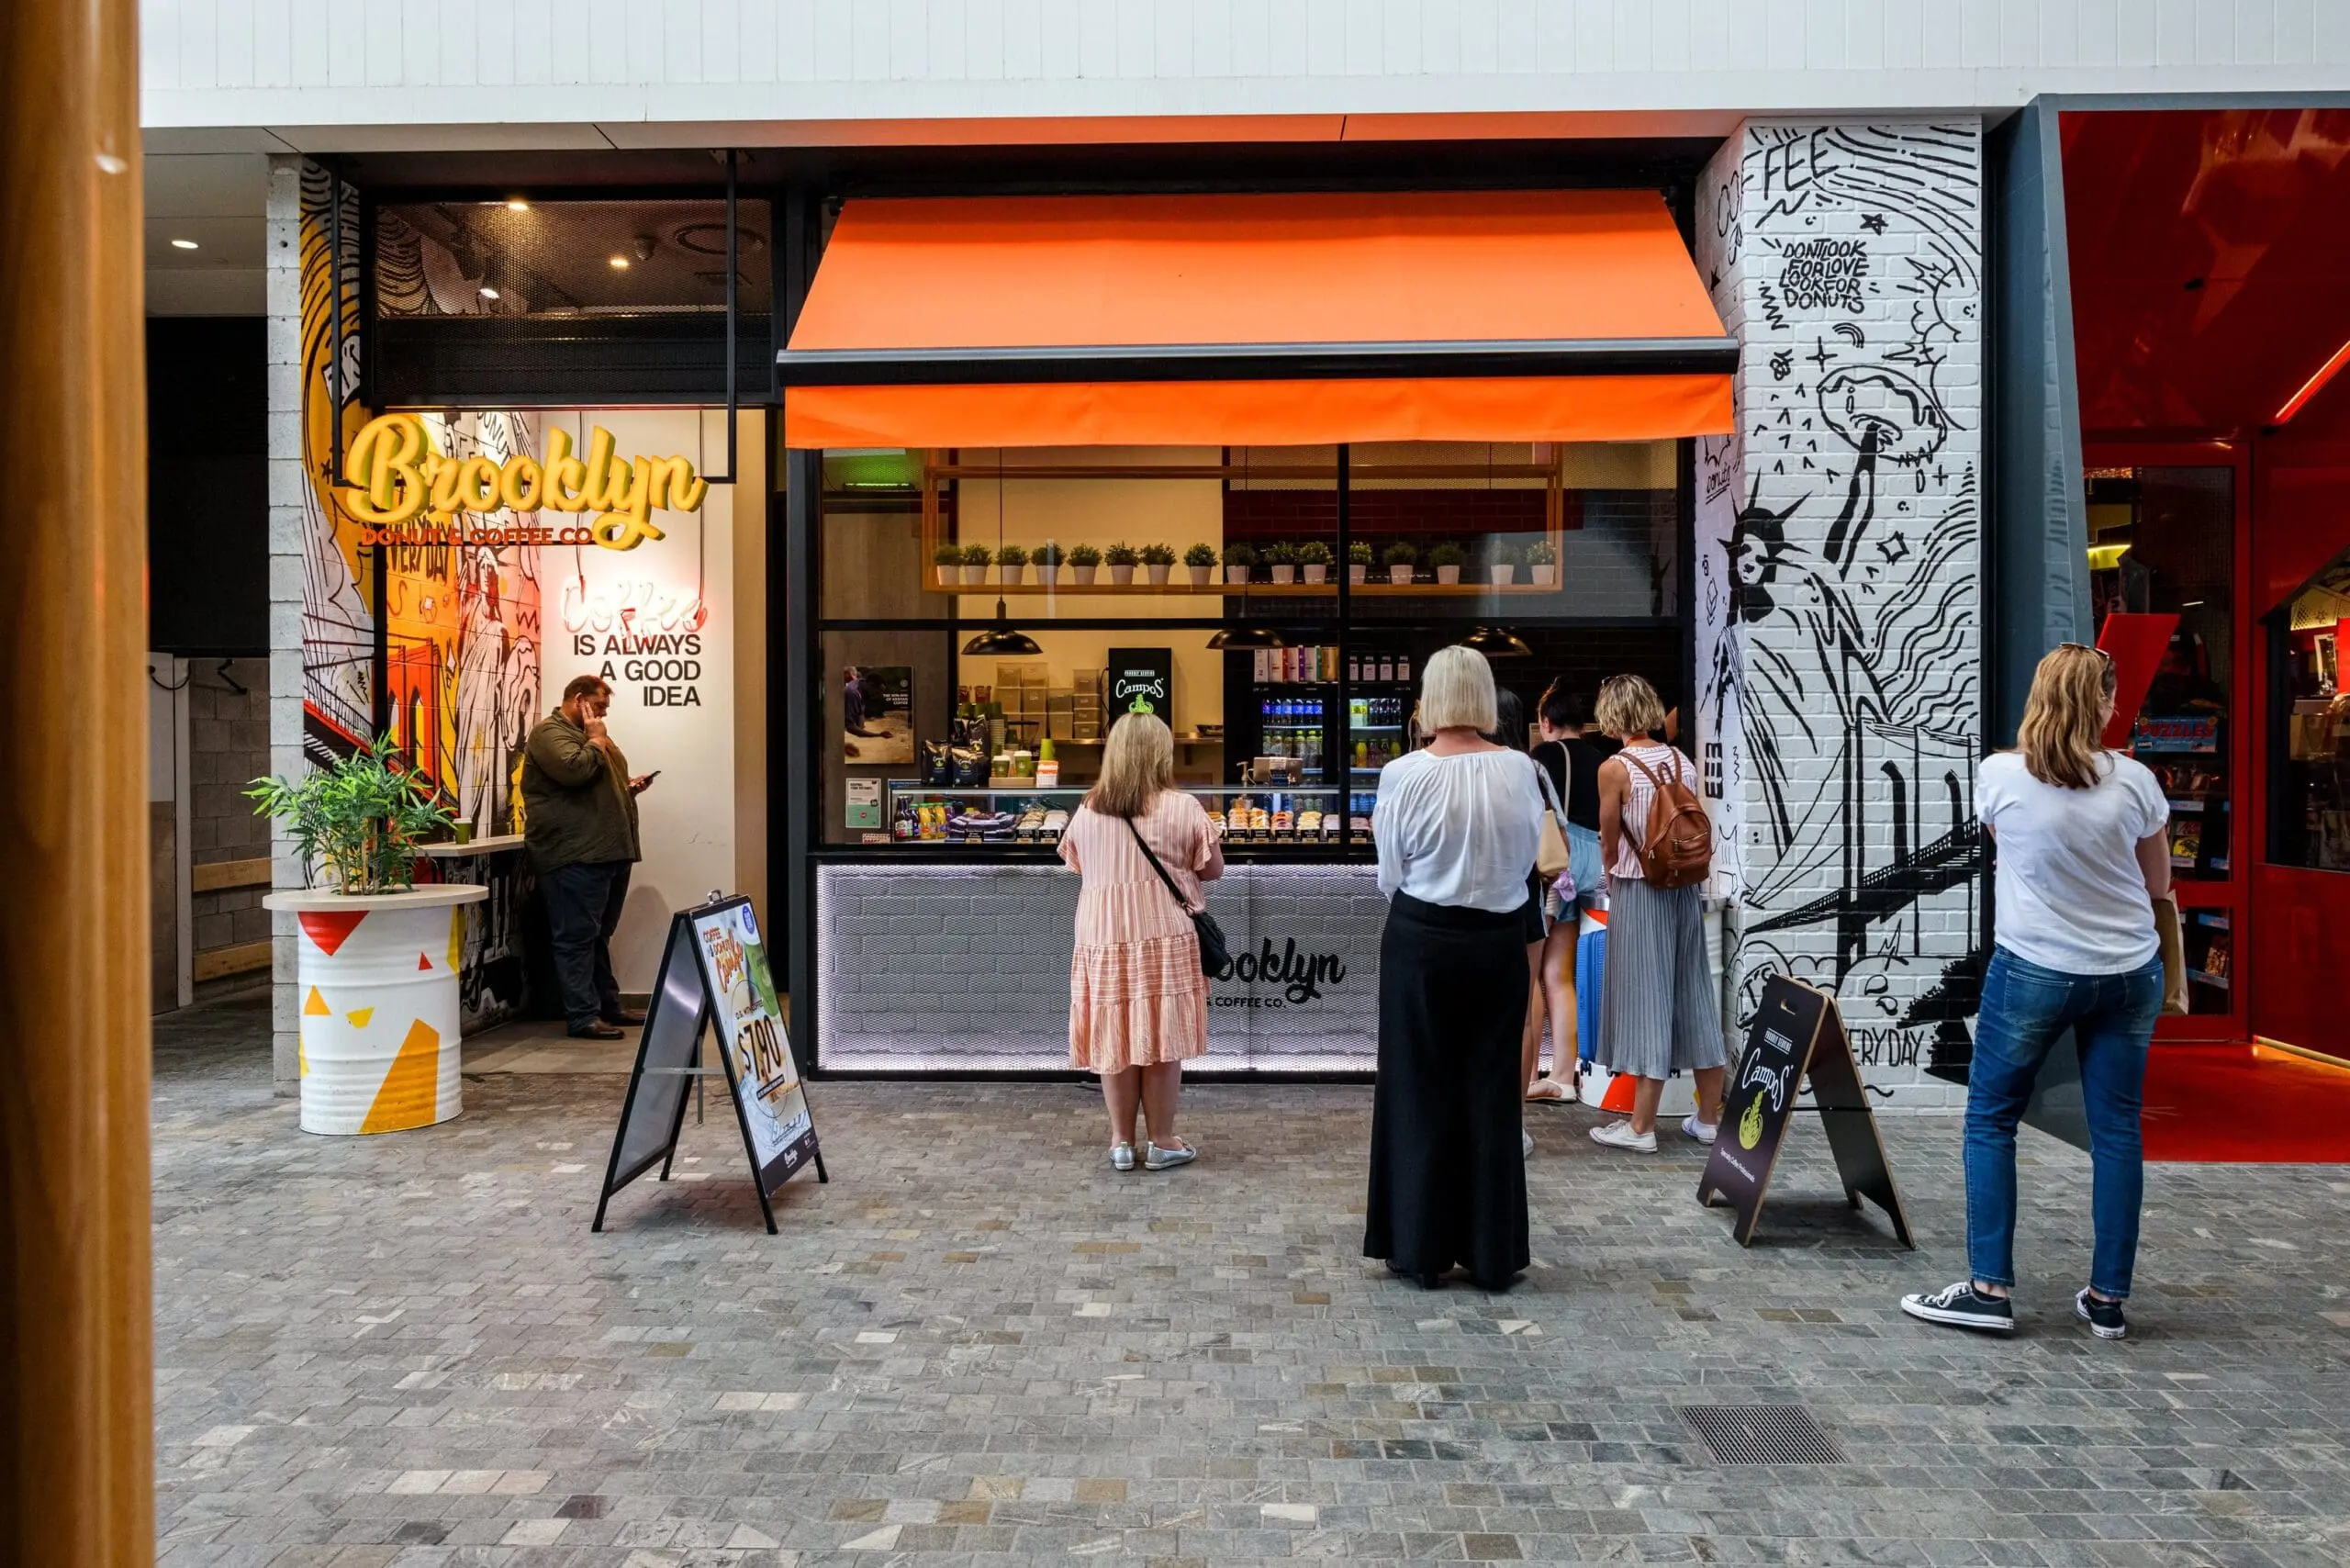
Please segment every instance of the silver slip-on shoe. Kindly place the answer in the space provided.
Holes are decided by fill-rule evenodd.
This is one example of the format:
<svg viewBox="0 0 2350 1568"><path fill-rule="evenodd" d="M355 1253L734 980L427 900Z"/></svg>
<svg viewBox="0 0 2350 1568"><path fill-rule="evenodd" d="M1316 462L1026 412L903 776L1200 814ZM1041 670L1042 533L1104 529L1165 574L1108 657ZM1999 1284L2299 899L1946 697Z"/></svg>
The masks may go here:
<svg viewBox="0 0 2350 1568"><path fill-rule="evenodd" d="M1109 1158L1112 1168L1119 1172L1130 1172L1136 1168L1136 1155L1134 1148L1130 1143L1121 1142L1112 1146Z"/></svg>
<svg viewBox="0 0 2350 1568"><path fill-rule="evenodd" d="M1179 1137L1178 1145L1172 1148L1162 1148L1154 1142L1147 1140L1145 1148L1144 1163L1146 1170L1152 1171L1163 1170L1192 1162L1198 1157L1196 1148Z"/></svg>

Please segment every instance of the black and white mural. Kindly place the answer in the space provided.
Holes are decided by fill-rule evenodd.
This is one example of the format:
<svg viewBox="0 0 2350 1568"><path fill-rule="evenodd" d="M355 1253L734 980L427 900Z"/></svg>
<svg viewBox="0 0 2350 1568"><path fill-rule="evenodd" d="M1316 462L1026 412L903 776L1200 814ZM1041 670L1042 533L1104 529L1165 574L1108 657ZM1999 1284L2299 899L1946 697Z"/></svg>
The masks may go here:
<svg viewBox="0 0 2350 1568"><path fill-rule="evenodd" d="M1838 125L1750 123L1719 152L1701 181L1697 259L1726 326L1742 341L1736 433L1700 442L1696 561L1704 769L1717 812L1723 890L1743 906L1737 964L1747 1014L1767 973L1784 972L1835 991L1871 1082L1896 1091L1963 1070L1975 1002L1982 847L1972 808L1980 726L1978 566L1982 447L1981 130L1971 122Z"/></svg>

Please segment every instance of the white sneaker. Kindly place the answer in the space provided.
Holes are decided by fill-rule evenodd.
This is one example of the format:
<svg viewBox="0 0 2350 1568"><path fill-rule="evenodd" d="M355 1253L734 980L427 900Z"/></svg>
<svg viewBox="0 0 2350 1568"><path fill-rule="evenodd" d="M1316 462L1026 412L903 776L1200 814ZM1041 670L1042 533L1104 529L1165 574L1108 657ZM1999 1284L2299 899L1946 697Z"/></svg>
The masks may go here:
<svg viewBox="0 0 2350 1568"><path fill-rule="evenodd" d="M1718 1131L1718 1124L1702 1122L1694 1112L1681 1123L1681 1129L1684 1135L1702 1145L1710 1147L1715 1143Z"/></svg>
<svg viewBox="0 0 2350 1568"><path fill-rule="evenodd" d="M1534 1148L1534 1141L1531 1137L1530 1133L1522 1132L1522 1157L1530 1159Z"/></svg>
<svg viewBox="0 0 2350 1568"><path fill-rule="evenodd" d="M1135 1169L1136 1163L1135 1150L1131 1143L1120 1142L1112 1146L1109 1158L1112 1168L1119 1172L1130 1172Z"/></svg>
<svg viewBox="0 0 2350 1568"><path fill-rule="evenodd" d="M1180 1138L1174 1148L1163 1148L1147 1139L1145 1147L1144 1164L1146 1170L1159 1171L1192 1162L1197 1158L1197 1150L1186 1141Z"/></svg>
<svg viewBox="0 0 2350 1568"><path fill-rule="evenodd" d="M1619 1120L1591 1129L1590 1136L1595 1142L1603 1146L1639 1152L1655 1152L1657 1146L1654 1131L1643 1133L1635 1131L1629 1120Z"/></svg>

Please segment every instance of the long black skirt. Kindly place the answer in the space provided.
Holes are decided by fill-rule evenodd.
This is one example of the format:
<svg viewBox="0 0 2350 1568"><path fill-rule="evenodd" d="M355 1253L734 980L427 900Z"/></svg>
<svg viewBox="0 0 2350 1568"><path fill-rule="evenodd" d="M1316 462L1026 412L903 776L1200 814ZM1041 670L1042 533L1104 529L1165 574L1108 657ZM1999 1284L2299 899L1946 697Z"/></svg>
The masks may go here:
<svg viewBox="0 0 2350 1568"><path fill-rule="evenodd" d="M1521 1120L1520 1045L1528 990L1528 953L1519 913L1435 905L1398 893L1393 900L1382 939L1378 1059L1364 1253L1413 1274L1438 1274L1459 1263L1480 1283L1505 1284L1528 1266L1530 1256Z"/></svg>

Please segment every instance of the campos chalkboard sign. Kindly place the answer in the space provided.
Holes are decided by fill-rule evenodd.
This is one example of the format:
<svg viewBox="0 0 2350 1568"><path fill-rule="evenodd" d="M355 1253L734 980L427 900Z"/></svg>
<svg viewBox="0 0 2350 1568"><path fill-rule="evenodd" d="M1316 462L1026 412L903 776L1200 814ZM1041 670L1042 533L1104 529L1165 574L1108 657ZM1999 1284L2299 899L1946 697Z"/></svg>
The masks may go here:
<svg viewBox="0 0 2350 1568"><path fill-rule="evenodd" d="M662 1181L668 1179L692 1079L724 1077L769 1235L777 1231L769 1198L804 1165L813 1162L820 1182L828 1181L798 1066L786 1033L767 953L749 899L723 898L676 914L649 1005L593 1226L600 1232L610 1197L658 1163ZM699 1066L703 1030L714 1025L722 1068L715 1070Z"/></svg>
<svg viewBox="0 0 2350 1568"><path fill-rule="evenodd" d="M1720 1126L1696 1194L1701 1204L1725 1198L1737 1213L1736 1238L1742 1246L1751 1243L1779 1151L1807 1078L1850 1203L1857 1209L1864 1196L1884 1208L1902 1246L1915 1247L1835 1000L1818 989L1775 974L1769 978L1734 1075L1725 1092Z"/></svg>

